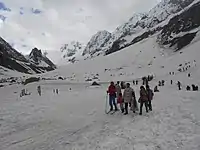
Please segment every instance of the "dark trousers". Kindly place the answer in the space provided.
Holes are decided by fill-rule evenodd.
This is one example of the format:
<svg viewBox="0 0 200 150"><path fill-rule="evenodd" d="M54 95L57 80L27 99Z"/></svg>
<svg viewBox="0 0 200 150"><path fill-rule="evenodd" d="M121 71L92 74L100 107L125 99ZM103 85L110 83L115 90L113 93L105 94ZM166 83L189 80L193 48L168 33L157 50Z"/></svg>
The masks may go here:
<svg viewBox="0 0 200 150"><path fill-rule="evenodd" d="M111 112L113 109L113 104L115 108L115 110L117 110L117 106L115 100L115 95L110 95L109 98L109 103Z"/></svg>
<svg viewBox="0 0 200 150"><path fill-rule="evenodd" d="M128 107L129 103L125 103L125 114L128 114Z"/></svg>
<svg viewBox="0 0 200 150"><path fill-rule="evenodd" d="M142 109L144 104L145 104L146 112L148 112L148 101L141 101L140 106L140 114L142 114Z"/></svg>
<svg viewBox="0 0 200 150"><path fill-rule="evenodd" d="M150 99L148 102L149 110L152 111L152 104Z"/></svg>

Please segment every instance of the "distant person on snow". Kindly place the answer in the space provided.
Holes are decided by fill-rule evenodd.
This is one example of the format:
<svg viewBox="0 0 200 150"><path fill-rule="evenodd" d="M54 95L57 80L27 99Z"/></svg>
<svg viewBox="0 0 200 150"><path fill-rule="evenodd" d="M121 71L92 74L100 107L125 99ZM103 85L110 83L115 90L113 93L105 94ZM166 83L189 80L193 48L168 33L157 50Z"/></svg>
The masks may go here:
<svg viewBox="0 0 200 150"><path fill-rule="evenodd" d="M59 92L58 88L57 90L56 88L56 94L60 93Z"/></svg>
<svg viewBox="0 0 200 150"><path fill-rule="evenodd" d="M191 89L189 85L186 87L187 92L188 91L192 90Z"/></svg>
<svg viewBox="0 0 200 150"><path fill-rule="evenodd" d="M119 110L117 108L117 106L115 101L116 95L116 89L114 83L115 82L111 82L109 88L108 86L108 91L107 92L109 95L109 99L110 111L113 111L113 104L115 108L115 111Z"/></svg>
<svg viewBox="0 0 200 150"><path fill-rule="evenodd" d="M152 88L151 90L148 84L146 87L146 89L148 98L148 102L149 110L152 111L152 105L151 100L152 102L154 94L152 90Z"/></svg>
<svg viewBox="0 0 200 150"><path fill-rule="evenodd" d="M117 103L120 105L120 109L122 113L124 113L124 109L123 100L122 93L119 93L119 95L117 99Z"/></svg>
<svg viewBox="0 0 200 150"><path fill-rule="evenodd" d="M139 115L142 115L142 110L144 103L145 105L146 111L148 114L148 96L147 92L144 87L145 86L141 86L140 89L140 96L139 100L140 106L140 111Z"/></svg>
<svg viewBox="0 0 200 150"><path fill-rule="evenodd" d="M37 89L39 95L41 96L41 86L38 86Z"/></svg>
<svg viewBox="0 0 200 150"><path fill-rule="evenodd" d="M115 85L117 97L116 95L117 99L118 98L120 93L122 93L121 90L121 88L119 84L121 83L119 82L118 80L116 85Z"/></svg>
<svg viewBox="0 0 200 150"><path fill-rule="evenodd" d="M161 81L159 81L158 86L161 86L162 85Z"/></svg>
<svg viewBox="0 0 200 150"><path fill-rule="evenodd" d="M136 85L138 85L138 80L136 80Z"/></svg>
<svg viewBox="0 0 200 150"><path fill-rule="evenodd" d="M165 82L166 81L162 80L161 85L164 86Z"/></svg>
<svg viewBox="0 0 200 150"><path fill-rule="evenodd" d="M134 90L130 87L130 83L127 83L126 87L123 94L123 98L125 105L125 111L124 115L127 115L128 113L128 106L130 102L131 104L131 106L134 113L135 111L135 106L134 108L135 104L134 105L135 98L135 94Z"/></svg>
<svg viewBox="0 0 200 150"><path fill-rule="evenodd" d="M181 89L181 85L180 81L177 82L178 88L180 91Z"/></svg>
<svg viewBox="0 0 200 150"><path fill-rule="evenodd" d="M159 86L155 86L154 88L154 92L159 92L158 87Z"/></svg>

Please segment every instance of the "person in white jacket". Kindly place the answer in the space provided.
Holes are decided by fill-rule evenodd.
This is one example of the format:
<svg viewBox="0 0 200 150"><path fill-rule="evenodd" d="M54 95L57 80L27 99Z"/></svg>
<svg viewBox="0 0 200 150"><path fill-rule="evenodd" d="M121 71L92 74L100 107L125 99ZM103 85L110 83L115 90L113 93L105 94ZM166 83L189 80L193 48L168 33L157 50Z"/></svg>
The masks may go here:
<svg viewBox="0 0 200 150"><path fill-rule="evenodd" d="M127 115L128 113L128 106L130 102L133 107L134 105L134 100L135 102L134 98L135 100L135 94L134 90L130 87L130 83L128 83L127 82L126 87L123 94L123 100L125 104L125 111L124 115ZM134 112L135 110L134 106L133 108L132 108Z"/></svg>

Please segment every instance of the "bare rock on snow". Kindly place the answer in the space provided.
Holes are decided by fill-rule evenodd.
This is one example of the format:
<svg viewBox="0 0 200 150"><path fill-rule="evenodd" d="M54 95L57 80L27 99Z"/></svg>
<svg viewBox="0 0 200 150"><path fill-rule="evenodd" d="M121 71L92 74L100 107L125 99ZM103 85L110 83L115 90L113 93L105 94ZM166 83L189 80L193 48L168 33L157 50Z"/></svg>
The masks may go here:
<svg viewBox="0 0 200 150"><path fill-rule="evenodd" d="M93 86L100 86L100 84L95 81L90 85Z"/></svg>
<svg viewBox="0 0 200 150"><path fill-rule="evenodd" d="M37 82L41 79L36 77L35 77L31 77L27 79L26 79L24 83L24 85L26 85L30 83Z"/></svg>

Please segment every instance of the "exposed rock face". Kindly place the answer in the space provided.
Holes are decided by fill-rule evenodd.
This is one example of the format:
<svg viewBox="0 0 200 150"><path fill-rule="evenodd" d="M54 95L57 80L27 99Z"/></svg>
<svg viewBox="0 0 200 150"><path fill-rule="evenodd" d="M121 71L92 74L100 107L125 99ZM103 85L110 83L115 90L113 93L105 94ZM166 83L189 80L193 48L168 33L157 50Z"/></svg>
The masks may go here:
<svg viewBox="0 0 200 150"><path fill-rule="evenodd" d="M46 69L47 71L56 69L56 67L47 57L43 55L41 50L39 50L36 48L34 48L31 52L29 56L29 60L33 63L37 65L39 67L43 67L45 71Z"/></svg>
<svg viewBox="0 0 200 150"><path fill-rule="evenodd" d="M164 26L162 31L160 35L159 34L157 42L161 45L167 46L172 48L176 51L179 50L190 43L195 37L198 30L197 28L200 26L200 2L199 2L195 4L188 9L184 11L178 15L172 18L167 25Z"/></svg>
<svg viewBox="0 0 200 150"><path fill-rule="evenodd" d="M48 61L48 58L41 56L41 53L37 51L36 53L34 52L30 55L32 59L31 60L27 59L21 54L11 47L5 40L0 37L0 65L6 68L20 72L31 74L36 73L41 73L47 71L53 70L57 67L51 62L51 64L49 59ZM39 66L38 64L40 60L44 60L49 63L49 66ZM39 56L40 57L35 57L35 56Z"/></svg>
<svg viewBox="0 0 200 150"><path fill-rule="evenodd" d="M82 55L89 54L94 57L100 55L107 55L120 50L126 47L136 43L145 39L152 35L161 31L162 31L164 25L168 23L167 19L172 16L182 11L187 7L195 1L193 0L163 0L147 13L139 14L135 14L125 23L120 26L112 33L107 35L102 45L98 44L101 40L96 38L98 34L94 35L93 37L88 44L87 48ZM186 14L190 12L186 12L183 16L187 16ZM198 12L194 13L197 14ZM168 26L171 26L171 22L170 25ZM176 17L175 20L177 19ZM175 22L178 23L180 22ZM187 37L189 36L184 36ZM91 50L89 49L92 48Z"/></svg>
<svg viewBox="0 0 200 150"><path fill-rule="evenodd" d="M82 56L83 54L83 56L87 54L92 56L93 55L96 53L101 51L104 47L111 37L111 33L108 33L110 32L103 30L105 31L100 31L93 36L92 37L88 43L84 51L83 52Z"/></svg>
<svg viewBox="0 0 200 150"><path fill-rule="evenodd" d="M78 51L84 51L81 49L84 49L83 43L82 45L81 43L76 41L73 41L68 44L63 44L65 45L60 48L62 49L60 49L63 54L63 58L71 57L75 55Z"/></svg>

